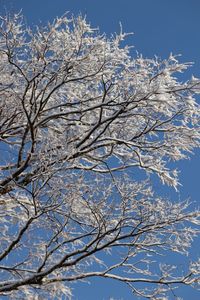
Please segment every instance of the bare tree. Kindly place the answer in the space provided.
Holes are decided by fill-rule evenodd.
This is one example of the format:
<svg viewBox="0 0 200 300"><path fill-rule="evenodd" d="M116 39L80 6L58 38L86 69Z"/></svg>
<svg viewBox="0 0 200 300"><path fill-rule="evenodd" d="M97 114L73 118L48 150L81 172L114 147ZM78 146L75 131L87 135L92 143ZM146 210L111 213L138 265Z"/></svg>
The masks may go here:
<svg viewBox="0 0 200 300"><path fill-rule="evenodd" d="M198 287L200 280L200 261L191 262L187 269L179 270L167 263L163 255L177 252L187 256L194 238L198 234L199 210L191 211L188 201L180 202L164 199L152 191L150 180L151 173L156 174L164 184L178 188L178 171L172 169L172 161L187 159L194 148L200 146L200 111L194 97L200 90L200 80L195 78L183 83L177 79L178 73L184 71L190 65L179 63L173 55L165 60L144 58L139 55L132 59L129 47L120 47L126 35L122 32L109 38L92 29L82 17L72 18L64 16L45 27L31 29L24 25L22 15L1 17L0 42L0 170L0 230L0 294L15 299L37 299L41 296L46 299L61 299L62 295L70 299L73 282L98 277L114 279L125 283L135 295L152 299L168 299L171 290L182 284Z"/></svg>

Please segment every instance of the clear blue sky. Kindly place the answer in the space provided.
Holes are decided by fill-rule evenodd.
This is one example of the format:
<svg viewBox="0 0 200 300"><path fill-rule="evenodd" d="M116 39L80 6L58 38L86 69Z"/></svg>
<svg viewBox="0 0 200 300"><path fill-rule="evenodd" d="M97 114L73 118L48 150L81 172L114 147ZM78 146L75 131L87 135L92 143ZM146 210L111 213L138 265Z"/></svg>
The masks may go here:
<svg viewBox="0 0 200 300"><path fill-rule="evenodd" d="M99 27L101 32L105 32L109 34L113 32L119 31L119 22L121 22L125 32L134 32L134 36L128 39L128 43L134 45L136 49L146 57L151 57L157 55L163 58L167 57L171 52L174 54L182 54L181 60L186 62L191 61L195 63L194 67L188 71L185 77L187 80L193 73L196 77L200 77L200 0L98 0L13 0L0 0L0 13L4 12L6 7L8 11L18 11L21 9L27 20L30 25L40 22L44 23L53 20L54 16L59 16L68 11L76 15L80 13L87 16L88 21L95 27ZM94 280L90 286L82 284L77 286L74 291L76 296L74 299L79 300L108 300L111 294L118 300L123 299L125 300L134 299L129 292L117 283L110 282L107 284L101 280L102 285L98 285L98 280ZM190 195L193 200L199 203L200 171L200 151L197 151L190 161L178 163L181 170L181 181L183 186L180 190L181 197L184 198ZM192 290L183 288L181 293L184 300L200 300L200 293ZM200 255L200 240L192 250L194 256ZM165 190L165 193L171 193L171 190Z"/></svg>

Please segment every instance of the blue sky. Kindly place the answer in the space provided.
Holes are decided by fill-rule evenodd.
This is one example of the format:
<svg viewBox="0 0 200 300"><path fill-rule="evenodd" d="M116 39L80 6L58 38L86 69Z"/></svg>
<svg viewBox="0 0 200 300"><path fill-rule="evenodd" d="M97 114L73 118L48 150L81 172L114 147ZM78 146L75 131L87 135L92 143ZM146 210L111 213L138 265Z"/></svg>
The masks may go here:
<svg viewBox="0 0 200 300"><path fill-rule="evenodd" d="M113 32L119 31L119 23L121 22L125 32L134 32L134 35L128 38L127 42L135 46L135 49L146 57L153 57L155 54L163 58L167 57L171 52L174 54L181 54L180 61L192 61L196 64L183 77L188 80L192 73L197 77L200 77L200 0L100 0L31 0L0 0L0 13L4 12L6 7L8 12L18 11L21 9L26 18L27 22L31 25L40 22L44 23L53 20L54 16L59 16L68 11L76 15L80 13L87 16L88 21L95 27L99 27L101 32L106 32L108 35ZM94 280L90 286L82 284L75 288L76 300L108 300L110 295L114 295L117 300L123 299L125 300L134 299L129 292L117 283L111 283L107 284L101 280L102 285L98 285L98 280ZM178 164L181 170L181 181L183 186L180 190L180 196L184 198L188 196L199 204L200 151L197 151L190 161L182 162ZM185 300L189 299L196 300L200 300L200 293L192 290L183 288L181 292ZM193 255L200 254L200 242L192 249ZM170 194L172 190L165 190L165 194Z"/></svg>

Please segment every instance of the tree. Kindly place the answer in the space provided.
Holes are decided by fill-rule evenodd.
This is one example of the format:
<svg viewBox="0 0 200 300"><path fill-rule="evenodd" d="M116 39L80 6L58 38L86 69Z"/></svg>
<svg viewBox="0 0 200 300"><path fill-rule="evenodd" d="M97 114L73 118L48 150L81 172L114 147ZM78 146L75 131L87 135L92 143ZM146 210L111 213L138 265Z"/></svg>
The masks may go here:
<svg viewBox="0 0 200 300"><path fill-rule="evenodd" d="M178 73L183 72L190 64L179 63L174 55L165 60L144 58L140 55L132 57L128 46L122 47L121 43L127 35L122 32L109 38L90 27L84 18L63 16L47 26L30 29L24 23L21 15L1 17L0 46L0 98L0 152L0 204L1 208L0 235L0 294L15 299L37 299L41 296L52 299L71 298L71 283L98 276L125 282L136 296L152 299L168 299L171 290L182 284L198 287L200 280L200 261L191 262L187 270L178 270L166 263L167 259L161 258L169 253L187 254L198 231L200 213L197 209L191 210L189 201L173 201L158 195L151 186L151 174L156 174L164 184L178 188L178 171L173 169L174 161L186 158L200 143L200 110L194 96L200 92L200 80L195 78L183 83L178 80Z"/></svg>

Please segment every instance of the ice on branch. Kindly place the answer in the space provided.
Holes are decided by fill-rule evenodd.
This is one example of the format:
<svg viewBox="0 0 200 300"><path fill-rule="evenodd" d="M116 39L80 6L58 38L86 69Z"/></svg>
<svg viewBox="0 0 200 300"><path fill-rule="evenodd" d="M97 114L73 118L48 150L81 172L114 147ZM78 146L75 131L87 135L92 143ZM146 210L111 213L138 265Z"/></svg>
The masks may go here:
<svg viewBox="0 0 200 300"><path fill-rule="evenodd" d="M122 47L126 36L123 31L110 37L91 27L83 17L75 18L67 14L42 27L28 28L20 14L1 17L0 36L0 204L0 295L15 299L73 299L73 283L80 281L88 281L93 277L101 277L125 283L135 296L156 300L170 299L170 291L182 284L198 287L199 283L199 260L186 264L194 240L199 234L199 210L191 207L187 201L179 201L161 198L151 187L152 174L156 175L162 183L178 189L180 185L176 161L187 159L200 145L200 111L196 96L200 91L200 80L193 77L184 83L179 80L179 73L185 72L191 64L179 63L177 56L169 55L168 59L153 58L148 59L139 54L131 55L129 46ZM168 254L182 255L185 269L169 265Z"/></svg>

